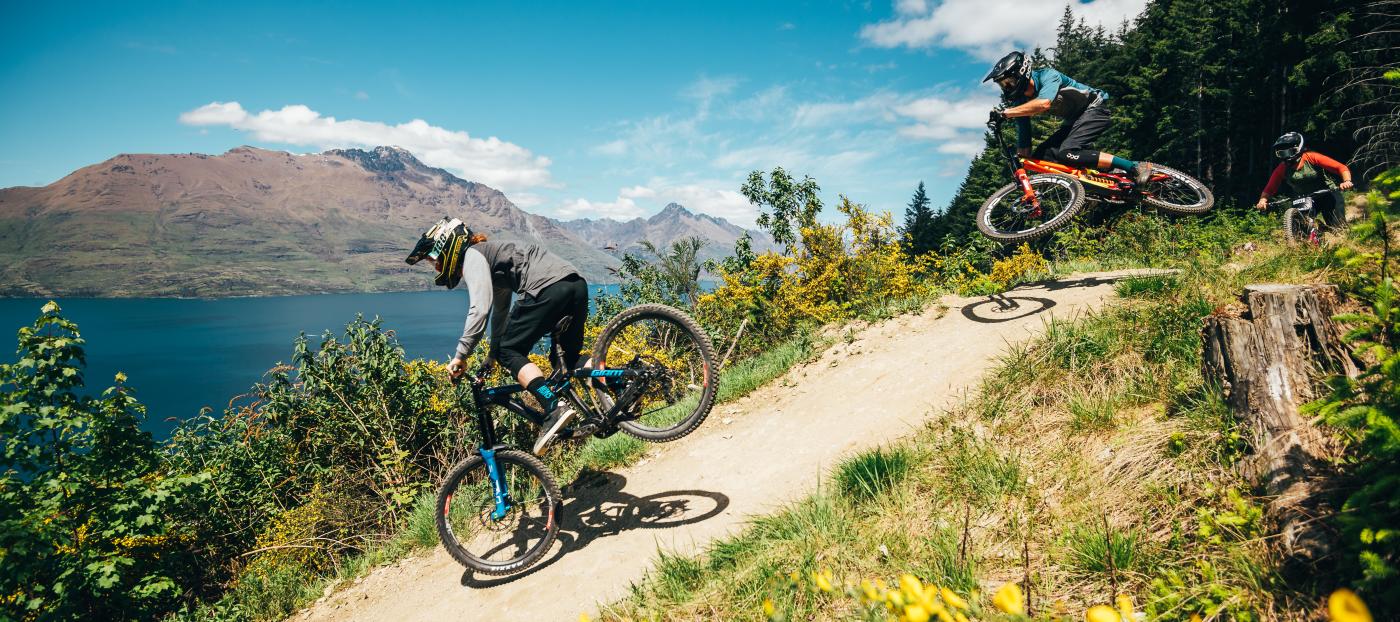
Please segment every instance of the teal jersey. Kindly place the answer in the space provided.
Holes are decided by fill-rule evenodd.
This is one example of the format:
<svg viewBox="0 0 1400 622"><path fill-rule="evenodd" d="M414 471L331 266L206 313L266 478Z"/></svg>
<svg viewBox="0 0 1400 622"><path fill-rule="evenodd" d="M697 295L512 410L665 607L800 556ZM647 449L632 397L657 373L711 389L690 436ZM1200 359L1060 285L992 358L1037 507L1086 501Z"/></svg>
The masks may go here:
<svg viewBox="0 0 1400 622"><path fill-rule="evenodd" d="M1067 119L1076 117L1089 107L1106 101L1109 97L1106 92L1081 83L1052 68L1047 67L1032 71L1031 78L1036 94L1032 97L1028 97L1022 92L1006 100L1010 106L1018 106L1034 99L1044 99L1052 102L1048 113ZM1030 147L1032 130L1030 117L1017 117L1016 121L1017 125L1017 143L1019 147Z"/></svg>

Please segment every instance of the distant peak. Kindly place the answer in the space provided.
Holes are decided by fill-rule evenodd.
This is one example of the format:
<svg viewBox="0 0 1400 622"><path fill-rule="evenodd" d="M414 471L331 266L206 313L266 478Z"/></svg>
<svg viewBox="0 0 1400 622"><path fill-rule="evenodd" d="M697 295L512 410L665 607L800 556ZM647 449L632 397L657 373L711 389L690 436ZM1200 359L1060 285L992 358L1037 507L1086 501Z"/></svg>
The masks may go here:
<svg viewBox="0 0 1400 622"><path fill-rule="evenodd" d="M379 146L371 150L357 149L335 149L326 151L323 155L333 155L345 158L356 162L366 169L374 172L385 173L405 170L410 167L419 168L423 167L420 161L410 152L404 148L393 146Z"/></svg>
<svg viewBox="0 0 1400 622"><path fill-rule="evenodd" d="M654 218L671 217L683 216L686 217L694 217L693 213L681 205L673 202L664 207Z"/></svg>

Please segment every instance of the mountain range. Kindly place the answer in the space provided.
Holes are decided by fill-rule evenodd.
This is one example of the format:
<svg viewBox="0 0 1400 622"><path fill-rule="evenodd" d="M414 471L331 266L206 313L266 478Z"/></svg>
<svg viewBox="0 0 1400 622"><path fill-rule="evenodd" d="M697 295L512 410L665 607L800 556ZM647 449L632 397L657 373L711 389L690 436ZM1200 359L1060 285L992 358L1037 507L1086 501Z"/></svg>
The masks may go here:
<svg viewBox="0 0 1400 622"><path fill-rule="evenodd" d="M720 218L694 213L675 203L648 219L561 221L523 211L498 190L425 165L406 150L393 147L337 150L301 155L244 146L219 154L125 154L78 170L47 186L0 188L0 296L205 297L414 290L432 287L427 268L405 265L402 257L425 228L445 215L457 216L493 238L542 244L574 263L591 282L608 282L621 254L639 250L642 239L663 247L683 237L697 236L707 240L704 257L725 256L745 230ZM753 231L756 249L772 248L771 238Z"/></svg>

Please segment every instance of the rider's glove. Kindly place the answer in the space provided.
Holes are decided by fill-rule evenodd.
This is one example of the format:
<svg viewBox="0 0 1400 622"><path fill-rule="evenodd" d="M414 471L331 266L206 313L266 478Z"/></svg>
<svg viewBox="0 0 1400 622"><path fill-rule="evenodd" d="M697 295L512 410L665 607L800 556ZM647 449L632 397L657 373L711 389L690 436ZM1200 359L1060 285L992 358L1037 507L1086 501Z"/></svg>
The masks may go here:
<svg viewBox="0 0 1400 622"><path fill-rule="evenodd" d="M992 109L989 116L989 123L996 123L1005 120L1006 118L1005 112L1003 108L998 107Z"/></svg>

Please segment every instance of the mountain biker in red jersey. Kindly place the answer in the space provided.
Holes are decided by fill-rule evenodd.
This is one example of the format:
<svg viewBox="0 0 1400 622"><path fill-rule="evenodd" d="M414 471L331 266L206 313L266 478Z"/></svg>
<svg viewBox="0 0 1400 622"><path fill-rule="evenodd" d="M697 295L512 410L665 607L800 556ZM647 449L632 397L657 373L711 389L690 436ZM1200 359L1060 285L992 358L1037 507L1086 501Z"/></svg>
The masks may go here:
<svg viewBox="0 0 1400 622"><path fill-rule="evenodd" d="M1346 165L1320 153L1304 149L1304 137L1296 132L1289 132L1277 138L1273 147L1274 153L1281 161L1275 168L1255 207L1261 211L1267 208L1268 199L1278 193L1281 187L1286 184L1292 196L1301 196L1330 189L1330 193L1320 195L1317 212L1328 218L1328 224L1336 226L1345 221L1342 191L1353 188L1350 170ZM1340 178L1340 184L1333 181L1326 173Z"/></svg>
<svg viewBox="0 0 1400 622"><path fill-rule="evenodd" d="M1051 68L1031 69L1031 60L1019 51L1013 51L998 61L982 82L995 81L1001 89L1006 108L994 109L991 114L993 121L1008 118L1016 120L1018 153L1023 158L1031 156L1032 128L1029 118L1046 112L1064 119L1062 126L1035 149L1036 159L1052 159L1068 166L1106 171L1116 167L1128 172L1135 180L1138 188L1142 188L1150 177L1152 165L1146 162L1137 162L1093 149L1093 143L1109 126L1111 119L1107 104L1109 97L1104 91L1084 85Z"/></svg>
<svg viewBox="0 0 1400 622"><path fill-rule="evenodd" d="M577 368L588 311L588 290L586 281L572 264L537 245L487 240L484 234L474 233L459 220L445 218L426 231L405 260L410 265L427 258L436 271L434 284L452 289L465 279L470 302L464 328L448 370L455 379L464 373L467 359L491 324L490 357L499 362L539 401L547 416L532 451L539 454L575 412L548 388L542 370L527 358L534 345L566 316L573 317L558 341L568 370ZM519 297L511 307L512 293Z"/></svg>

